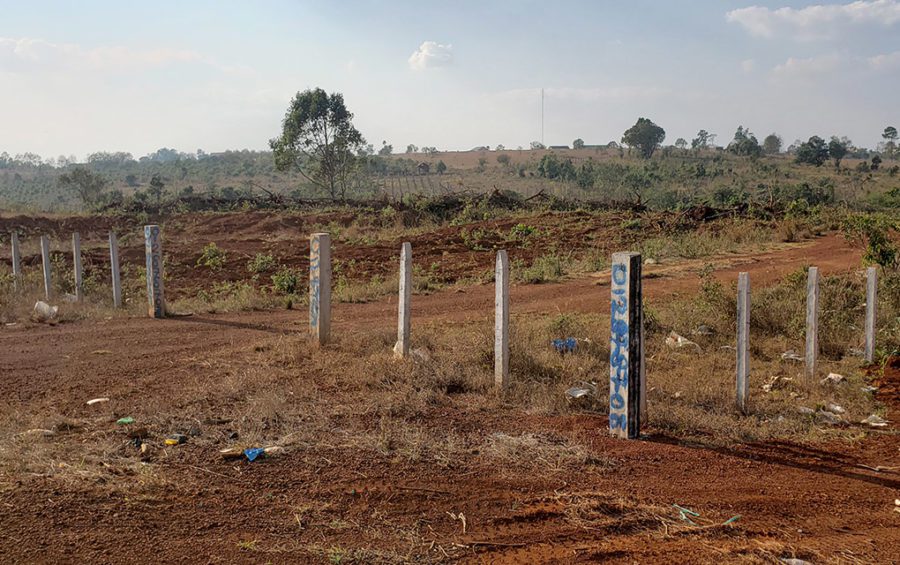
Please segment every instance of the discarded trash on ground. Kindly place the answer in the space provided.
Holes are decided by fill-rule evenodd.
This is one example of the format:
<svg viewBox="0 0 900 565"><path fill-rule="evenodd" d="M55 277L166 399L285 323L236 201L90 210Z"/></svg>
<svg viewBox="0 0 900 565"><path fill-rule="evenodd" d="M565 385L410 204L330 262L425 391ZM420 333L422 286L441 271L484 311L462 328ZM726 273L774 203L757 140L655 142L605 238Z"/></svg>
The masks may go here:
<svg viewBox="0 0 900 565"><path fill-rule="evenodd" d="M187 441L187 436L183 434L176 434L171 435L165 439L164 444L172 446L182 444Z"/></svg>
<svg viewBox="0 0 900 565"><path fill-rule="evenodd" d="M693 336L694 335L708 336L715 333L713 329L705 324L701 324L691 332Z"/></svg>
<svg viewBox="0 0 900 565"><path fill-rule="evenodd" d="M839 384L845 382L846 378L842 375L835 373L830 373L819 382L822 384Z"/></svg>
<svg viewBox="0 0 900 565"><path fill-rule="evenodd" d="M673 331L671 331L664 342L671 348L695 347L699 353L702 351L701 347L696 343L680 335Z"/></svg>
<svg viewBox="0 0 900 565"><path fill-rule="evenodd" d="M690 509L676 504L671 505L678 511L680 519L694 526L699 526L702 524L699 524L693 520L701 517L700 514ZM724 521L721 525L729 525L741 519L742 517L739 513ZM716 525L708 520L702 520L706 523L702 525Z"/></svg>
<svg viewBox="0 0 900 565"><path fill-rule="evenodd" d="M816 414L817 420L832 425L836 425L841 423L844 421L839 416L831 412L824 410L819 410Z"/></svg>
<svg viewBox="0 0 900 565"><path fill-rule="evenodd" d="M577 345L577 339L570 337L571 338L559 339L555 339L551 341L552 345L556 350L559 354L572 353L576 351Z"/></svg>
<svg viewBox="0 0 900 565"><path fill-rule="evenodd" d="M860 390L867 393L873 393L877 391L878 389L877 387L869 385L865 385L867 386L860 387Z"/></svg>
<svg viewBox="0 0 900 565"><path fill-rule="evenodd" d="M108 402L110 399L106 397L103 397L99 398L95 398L90 400L85 403L88 405L94 405L96 404Z"/></svg>
<svg viewBox="0 0 900 565"><path fill-rule="evenodd" d="M793 381L793 378L774 375L767 379L766 383L763 384L761 388L763 391L768 393L774 390L782 388L789 382Z"/></svg>
<svg viewBox="0 0 900 565"><path fill-rule="evenodd" d="M877 415L873 414L864 419L859 423L866 424L872 427L888 427L888 421Z"/></svg>
<svg viewBox="0 0 900 565"><path fill-rule="evenodd" d="M581 383L566 390L565 394L568 399L577 399L588 396L596 396L598 391L596 383L582 381Z"/></svg>
<svg viewBox="0 0 900 565"><path fill-rule="evenodd" d="M781 354L781 358L784 360L788 360L797 362L801 362L804 360L803 357L798 354L793 350L788 350Z"/></svg>
<svg viewBox="0 0 900 565"><path fill-rule="evenodd" d="M35 304L32 316L33 320L40 323L48 323L52 324L56 322L58 315L58 306L51 306L45 302L41 301L37 301Z"/></svg>
<svg viewBox="0 0 900 565"><path fill-rule="evenodd" d="M814 410L810 408L802 406L801 406L797 409L799 413L806 415L811 415L816 414Z"/></svg>
<svg viewBox="0 0 900 565"><path fill-rule="evenodd" d="M841 406L833 403L829 403L826 407L826 410L832 413L837 414L843 414L847 411Z"/></svg>
<svg viewBox="0 0 900 565"><path fill-rule="evenodd" d="M123 417L117 420L115 424L121 425L125 425L134 423L134 418L129 416L130 417Z"/></svg>
<svg viewBox="0 0 900 565"><path fill-rule="evenodd" d="M264 456L267 457L271 457L283 452L284 448L280 446L272 446L264 448L249 448L244 450L243 454L250 463ZM220 452L227 458L230 456L230 451L227 455L224 450Z"/></svg>

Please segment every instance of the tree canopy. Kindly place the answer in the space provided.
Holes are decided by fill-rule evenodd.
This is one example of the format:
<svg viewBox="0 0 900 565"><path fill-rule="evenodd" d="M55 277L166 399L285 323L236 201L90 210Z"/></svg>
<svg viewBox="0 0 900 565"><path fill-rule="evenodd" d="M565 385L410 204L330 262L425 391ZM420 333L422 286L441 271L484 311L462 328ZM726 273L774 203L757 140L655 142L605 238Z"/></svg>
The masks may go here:
<svg viewBox="0 0 900 565"><path fill-rule="evenodd" d="M829 150L825 140L817 136L811 136L807 142L800 144L796 151L796 163L802 163L811 164L818 167L825 163L829 158Z"/></svg>
<svg viewBox="0 0 900 565"><path fill-rule="evenodd" d="M328 94L320 88L298 92L292 101L283 120L281 136L270 140L277 168L282 171L296 167L304 177L315 185L327 191L332 199L344 198L351 175L356 165L355 152L359 150L365 142L363 137L352 124L353 114L349 112L340 93Z"/></svg>
<svg viewBox="0 0 900 565"><path fill-rule="evenodd" d="M665 139L665 133L664 129L646 118L642 117L637 120L636 124L624 132L621 142L631 147L637 148L643 158L648 160Z"/></svg>

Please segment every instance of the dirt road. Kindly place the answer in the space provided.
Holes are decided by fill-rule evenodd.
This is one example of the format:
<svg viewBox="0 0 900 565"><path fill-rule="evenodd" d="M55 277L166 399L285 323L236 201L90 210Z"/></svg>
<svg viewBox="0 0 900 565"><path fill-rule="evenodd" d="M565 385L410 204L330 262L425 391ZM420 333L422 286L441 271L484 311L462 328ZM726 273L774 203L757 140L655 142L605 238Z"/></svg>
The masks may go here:
<svg viewBox="0 0 900 565"><path fill-rule="evenodd" d="M900 489L898 438L892 430L851 444L805 446L786 443L747 444L718 449L682 443L652 430L645 440L626 442L606 438L604 415L534 416L509 407L494 413L478 412L465 396L434 408L424 426L452 428L475 445L490 433L536 434L578 443L603 462L561 473L525 473L484 463L475 453L441 467L411 459L385 459L334 447L327 437L292 454L255 464L225 462L217 458L215 445L188 445L151 465L166 487L137 493L111 486L118 478L100 473L92 480L59 479L52 473L16 473L15 462L5 461L0 480L0 562L164 562L257 563L409 561L495 563L658 562L680 563L765 562L788 556L816 561L890 563L900 555L900 515L892 509ZM307 326L303 311L274 311L156 320L117 318L50 326L25 325L0 329L0 414L33 427L43 412L84 420L97 413L84 400L99 396L113 397L117 406L154 410L156 398L181 399L181 389L202 382L215 389L223 364L253 364L253 346L279 337L299 341ZM711 261L721 281L735 280L737 271L749 271L755 285L764 285L806 264L817 264L825 273L856 268L860 255L839 237L830 236L751 257L736 256L647 268L646 291L652 299L696 291L699 267ZM605 274L552 284L513 288L512 313L594 312L608 306ZM493 288L489 285L414 297L414 323L440 324L482 320L492 316ZM347 340L369 339L373 332L390 332L396 316L394 299L364 304L341 304L334 307L335 332ZM701 512L697 526L659 521L659 515L678 516L673 503ZM85 431L73 430L46 441L69 441L70 450L90 439ZM219 434L220 423L203 421L205 435ZM900 382L900 372L889 370L886 379ZM346 424L336 420L334 434Z"/></svg>

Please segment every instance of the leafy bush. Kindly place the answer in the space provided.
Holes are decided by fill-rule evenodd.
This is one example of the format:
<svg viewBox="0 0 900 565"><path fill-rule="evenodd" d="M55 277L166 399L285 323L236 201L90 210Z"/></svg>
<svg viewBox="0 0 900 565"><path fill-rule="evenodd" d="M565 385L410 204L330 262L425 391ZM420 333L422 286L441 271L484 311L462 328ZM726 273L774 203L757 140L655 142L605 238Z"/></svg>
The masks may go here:
<svg viewBox="0 0 900 565"><path fill-rule="evenodd" d="M285 295L291 295L296 294L301 290L301 286L303 279L302 273L298 270L283 266L271 277L274 289L278 292Z"/></svg>
<svg viewBox="0 0 900 565"><path fill-rule="evenodd" d="M204 266L216 271L221 270L225 263L226 259L226 255L225 251L218 247L214 242L210 242L204 247L202 252L196 263L196 266Z"/></svg>
<svg viewBox="0 0 900 565"><path fill-rule="evenodd" d="M275 258L270 254L257 253L252 260L248 262L247 269L250 272L254 274L260 274L272 271L276 266Z"/></svg>

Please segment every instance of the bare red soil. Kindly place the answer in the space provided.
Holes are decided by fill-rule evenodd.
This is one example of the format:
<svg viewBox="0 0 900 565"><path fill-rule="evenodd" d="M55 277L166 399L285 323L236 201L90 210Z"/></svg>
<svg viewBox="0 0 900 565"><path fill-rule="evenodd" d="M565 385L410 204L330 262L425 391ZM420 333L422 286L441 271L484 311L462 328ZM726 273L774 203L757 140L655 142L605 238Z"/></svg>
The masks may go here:
<svg viewBox="0 0 900 565"><path fill-rule="evenodd" d="M353 558L333 548L365 546L373 551L401 551L408 562L536 563L651 562L682 563L765 562L787 556L828 562L890 563L900 555L900 516L892 507L900 489L900 440L894 427L852 443L805 445L775 442L715 448L685 443L650 429L641 441L618 441L606 437L604 415L530 416L511 406L492 413L472 413L464 393L447 405L434 406L426 421L476 441L491 433L536 433L586 446L592 455L611 461L611 467L591 467L565 474L523 473L470 459L443 468L403 459L388 460L322 446L252 464L228 462L217 456L219 439L185 444L152 464L169 486L149 497L107 487L119 478L98 473L96 481L69 482L6 471L0 483L0 561L8 563L295 562L345 562ZM0 330L0 394L11 411L55 411L75 419L89 419L97 413L84 400L103 394L122 407L152 406L155 398L176 398L187 383L206 382L213 388L218 378L215 362L243 366L254 364L254 345L283 335L301 348L306 325L305 312L274 311L157 320L117 318L48 326L26 324ZM715 259L717 277L731 282L739 271L749 271L755 284L763 285L805 264L818 264L826 274L857 266L860 254L835 235L762 254ZM513 288L513 312L599 311L606 306L605 276ZM417 323L456 323L491 316L492 286L473 286L462 292L441 292L415 298L414 317ZM335 306L336 348L393 326L396 303L388 300ZM689 264L648 267L646 288L650 298L695 291L698 278ZM194 407L203 438L225 438L229 426L213 417L223 407L204 402ZM900 370L895 358L881 377L881 392L897 417ZM659 515L677 516L674 502L703 514L698 527L670 526ZM183 231L220 232L232 229L227 219L212 217ZM335 523L303 522L297 508L325 508ZM53 441L68 441L75 451L87 432L71 429ZM371 247L373 262L396 252L393 246ZM285 385L286 389L320 378L312 371ZM298 260L306 252L303 243L291 242ZM109 421L104 432L126 435ZM231 231L230 240L258 241ZM447 513L466 516L465 529ZM406 532L423 541L411 549ZM312 545L325 547L323 554L309 553ZM349 249L338 246L335 256L346 256ZM114 355L91 354L98 350L114 350ZM290 221L264 216L259 221Z"/></svg>

